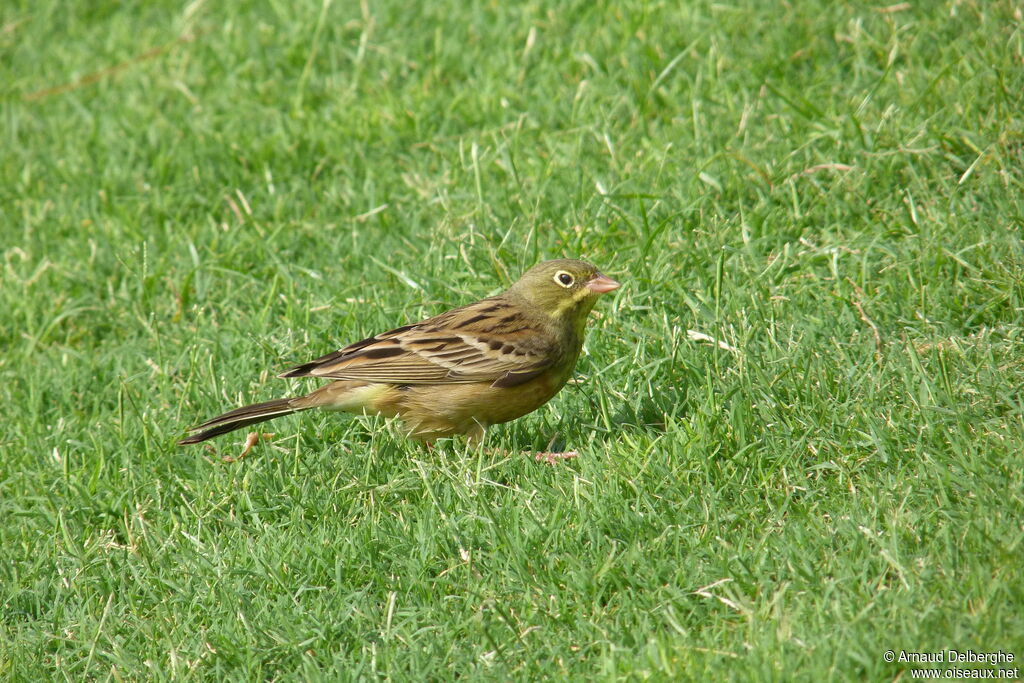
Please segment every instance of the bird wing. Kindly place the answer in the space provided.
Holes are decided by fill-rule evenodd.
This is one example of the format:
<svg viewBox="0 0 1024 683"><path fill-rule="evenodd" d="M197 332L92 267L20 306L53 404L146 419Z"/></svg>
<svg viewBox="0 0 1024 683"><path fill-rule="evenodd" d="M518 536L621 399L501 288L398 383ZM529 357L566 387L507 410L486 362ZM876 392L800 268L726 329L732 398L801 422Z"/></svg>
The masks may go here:
<svg viewBox="0 0 1024 683"><path fill-rule="evenodd" d="M499 298L491 298L456 309L419 323L398 328L361 341L285 372L280 377L306 376L396 384L431 384L489 382L498 387L516 386L541 374L557 360L558 343L553 335L527 316L521 308Z"/></svg>

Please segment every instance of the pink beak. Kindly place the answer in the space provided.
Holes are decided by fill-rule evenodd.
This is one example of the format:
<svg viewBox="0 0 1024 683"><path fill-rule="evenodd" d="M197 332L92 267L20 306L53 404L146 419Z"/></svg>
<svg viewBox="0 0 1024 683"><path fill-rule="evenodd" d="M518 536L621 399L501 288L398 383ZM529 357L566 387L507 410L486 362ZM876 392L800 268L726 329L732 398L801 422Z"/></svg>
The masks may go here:
<svg viewBox="0 0 1024 683"><path fill-rule="evenodd" d="M585 284L586 288L595 293L600 294L612 291L620 287L620 283L602 274L598 273Z"/></svg>

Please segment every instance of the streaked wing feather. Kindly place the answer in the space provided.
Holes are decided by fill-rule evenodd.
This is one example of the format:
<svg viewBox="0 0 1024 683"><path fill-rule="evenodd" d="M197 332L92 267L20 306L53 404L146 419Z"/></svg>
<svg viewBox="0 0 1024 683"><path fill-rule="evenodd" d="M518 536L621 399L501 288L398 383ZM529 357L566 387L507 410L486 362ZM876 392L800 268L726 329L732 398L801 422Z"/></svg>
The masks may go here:
<svg viewBox="0 0 1024 683"><path fill-rule="evenodd" d="M556 341L538 326L529 324L526 317L507 302L497 299L487 299L413 325L405 326L361 341L287 371L282 377L308 376L398 384L462 383L491 381L495 386L515 386L535 377L553 363Z"/></svg>

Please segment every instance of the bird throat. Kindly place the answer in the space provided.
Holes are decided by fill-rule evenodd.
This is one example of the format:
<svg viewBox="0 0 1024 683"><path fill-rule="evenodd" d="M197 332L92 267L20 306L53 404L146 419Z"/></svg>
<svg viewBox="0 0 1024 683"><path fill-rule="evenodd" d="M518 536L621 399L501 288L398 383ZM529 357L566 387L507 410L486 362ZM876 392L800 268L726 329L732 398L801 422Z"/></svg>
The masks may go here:
<svg viewBox="0 0 1024 683"><path fill-rule="evenodd" d="M567 298L559 303L558 307L551 313L551 317L556 320L560 319L568 312L575 308L585 299L592 294L587 289L580 289L572 294L572 296ZM585 320L586 315L593 306L593 304L582 312L581 319Z"/></svg>
<svg viewBox="0 0 1024 683"><path fill-rule="evenodd" d="M584 338L587 317L596 302L596 296L588 302L584 301L590 293L585 290L577 291L572 297L560 302L559 306L550 314L553 321L560 325L565 330L571 334L576 343L581 345Z"/></svg>

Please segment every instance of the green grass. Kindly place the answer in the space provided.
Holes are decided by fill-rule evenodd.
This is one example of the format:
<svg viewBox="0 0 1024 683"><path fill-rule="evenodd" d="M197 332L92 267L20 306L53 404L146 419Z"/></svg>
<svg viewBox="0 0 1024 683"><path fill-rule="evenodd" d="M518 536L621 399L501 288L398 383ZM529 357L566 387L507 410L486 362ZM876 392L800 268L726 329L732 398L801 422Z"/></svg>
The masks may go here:
<svg viewBox="0 0 1024 683"><path fill-rule="evenodd" d="M613 679L910 680L909 666L883 662L883 651L1004 650L1024 658L1024 242L1024 21L1015 2L971 0L875 5L819 1L479 3L335 2L11 2L0 7L0 426L0 679ZM237 463L175 443L186 427L223 409L300 390L274 374L353 340L497 291L538 259L582 255L626 285L598 305L576 382L538 412L492 432L489 445L511 451L570 445L584 456L552 468L522 456L479 455L454 440L429 453L403 441L386 421L305 413L272 423L276 437ZM689 329L731 344L735 352L688 338ZM220 454L238 454L240 437L218 439Z"/></svg>

